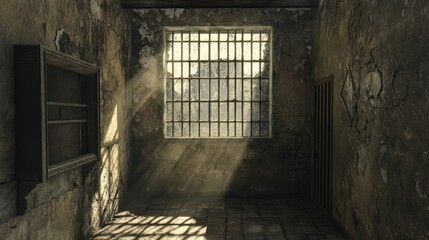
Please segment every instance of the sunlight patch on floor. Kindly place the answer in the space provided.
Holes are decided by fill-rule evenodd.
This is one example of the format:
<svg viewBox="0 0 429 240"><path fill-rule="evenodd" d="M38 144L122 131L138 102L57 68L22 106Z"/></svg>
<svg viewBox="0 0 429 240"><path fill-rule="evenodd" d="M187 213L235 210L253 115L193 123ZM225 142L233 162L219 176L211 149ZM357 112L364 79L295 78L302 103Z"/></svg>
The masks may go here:
<svg viewBox="0 0 429 240"><path fill-rule="evenodd" d="M180 216L176 217L168 216L137 216L127 211L116 214L114 220L108 225L100 230L94 238L95 240L104 239L145 239L158 240L162 239L179 240L191 239L206 240L204 236L207 231L207 226L197 224L197 220L188 216Z"/></svg>

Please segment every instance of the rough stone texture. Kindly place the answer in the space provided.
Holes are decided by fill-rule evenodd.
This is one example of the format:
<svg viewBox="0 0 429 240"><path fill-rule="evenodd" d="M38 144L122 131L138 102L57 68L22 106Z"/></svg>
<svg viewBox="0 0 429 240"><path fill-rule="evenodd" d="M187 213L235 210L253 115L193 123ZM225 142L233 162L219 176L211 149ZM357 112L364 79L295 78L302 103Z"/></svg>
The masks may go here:
<svg viewBox="0 0 429 240"><path fill-rule="evenodd" d="M132 105L133 111L133 166L132 183L134 183L134 192L164 193L175 194L207 193L215 194L229 192L236 194L287 194L304 195L308 193L310 150L310 124L312 83L310 73L314 10L308 9L172 9L164 10L141 10L133 12L133 63L134 71L132 79L133 93ZM273 114L272 123L273 135L271 139L165 139L163 135L163 106L164 102L163 55L163 26L194 26L250 26L258 25L273 26L274 39L273 70Z"/></svg>
<svg viewBox="0 0 429 240"><path fill-rule="evenodd" d="M86 239L115 213L124 193L130 153L130 145L131 136L129 132L130 106L130 87L126 82L130 57L131 13L120 9L120 0L70 0L66 1L46 0L31 0L27 1L5 1L0 8L0 102L0 166L0 224L0 236L5 239ZM29 209L24 215L14 217L16 206L16 183L10 181L14 179L14 90L13 67L13 44L42 44L99 66L101 70L101 127L102 161L94 163L57 175L38 185L26 198Z"/></svg>
<svg viewBox="0 0 429 240"><path fill-rule="evenodd" d="M78 219L82 218L81 199L83 189L75 188L60 196L46 203L42 206L35 208L24 215L13 218L5 223L0 225L0 232L4 239L83 239L82 232L82 222Z"/></svg>
<svg viewBox="0 0 429 240"><path fill-rule="evenodd" d="M11 205L15 205L17 200L16 196L17 192L17 186L16 181L12 181L12 182L0 184L0 196L2 196L2 201L0 201L0 219L7 219L16 214L16 208L11 207Z"/></svg>
<svg viewBox="0 0 429 240"><path fill-rule="evenodd" d="M330 74L334 74L334 137L333 214L335 219L351 239L429 239L429 233L429 55L429 2L412 0L396 1L385 0L367 1L356 0L348 1L324 0L321 4L317 30L314 75L316 79Z"/></svg>

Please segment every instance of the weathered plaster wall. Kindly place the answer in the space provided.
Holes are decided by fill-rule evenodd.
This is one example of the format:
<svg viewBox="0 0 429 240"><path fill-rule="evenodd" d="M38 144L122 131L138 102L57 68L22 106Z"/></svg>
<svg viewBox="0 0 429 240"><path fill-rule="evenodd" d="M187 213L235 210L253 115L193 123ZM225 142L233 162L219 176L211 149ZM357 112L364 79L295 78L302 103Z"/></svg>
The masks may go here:
<svg viewBox="0 0 429 240"><path fill-rule="evenodd" d="M312 84L310 59L313 37L313 17L316 11L309 9L171 9L167 10L142 10L133 12L133 60L134 74L132 78L133 92L132 102L133 112L133 169L132 180L134 192L164 193L184 195L194 193L214 194L226 192L249 195L280 194L306 194L308 190L309 162L310 158L310 112ZM163 62L163 26L253 26L258 25L273 26L274 40L273 53L273 116L272 121L273 135L271 139L164 139L163 134L163 99L164 95Z"/></svg>
<svg viewBox="0 0 429 240"><path fill-rule="evenodd" d="M0 8L0 157L0 239L86 239L115 212L122 196L128 168L127 163L130 153L130 142L129 125L127 119L131 119L127 96L130 89L126 83L127 73L130 51L130 14L121 9L119 0L69 0L65 1L49 0L28 0L24 1L3 1ZM14 110L13 44L42 44L52 49L56 49L99 66L101 70L101 125L102 161L58 175L37 186L27 197L28 212L21 216L16 216L16 193L14 145Z"/></svg>
<svg viewBox="0 0 429 240"><path fill-rule="evenodd" d="M348 1L326 0L321 3L315 43L314 70L315 79L334 74L334 141L333 212L334 218L342 227L351 239L429 239L429 233L429 43L429 2L413 0L356 0Z"/></svg>

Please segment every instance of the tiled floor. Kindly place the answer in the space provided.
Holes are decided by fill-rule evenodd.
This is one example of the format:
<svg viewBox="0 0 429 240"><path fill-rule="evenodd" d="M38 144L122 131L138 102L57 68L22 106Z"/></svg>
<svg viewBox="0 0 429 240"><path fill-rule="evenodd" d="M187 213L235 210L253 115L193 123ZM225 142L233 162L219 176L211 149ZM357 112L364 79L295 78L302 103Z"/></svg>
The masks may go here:
<svg viewBox="0 0 429 240"><path fill-rule="evenodd" d="M157 199L150 201L144 201L130 205L129 210L118 213L113 220L95 235L93 239L149 239L153 240L174 239L180 240L189 239L209 240L226 239L236 240L247 239L266 239L270 240L283 239L311 239L345 239L323 213L310 200L290 199L259 199L237 198L227 198L219 200L197 199Z"/></svg>

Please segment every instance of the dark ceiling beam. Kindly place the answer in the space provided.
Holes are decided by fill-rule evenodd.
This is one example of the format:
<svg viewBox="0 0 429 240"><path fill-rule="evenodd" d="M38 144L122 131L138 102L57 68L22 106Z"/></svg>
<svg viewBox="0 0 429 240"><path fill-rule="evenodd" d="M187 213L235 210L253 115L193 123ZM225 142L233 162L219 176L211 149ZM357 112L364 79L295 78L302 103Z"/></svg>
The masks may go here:
<svg viewBox="0 0 429 240"><path fill-rule="evenodd" d="M319 0L198 0L131 0L122 0L121 7L128 8L295 8L299 7L312 8L319 6Z"/></svg>

